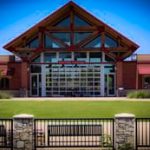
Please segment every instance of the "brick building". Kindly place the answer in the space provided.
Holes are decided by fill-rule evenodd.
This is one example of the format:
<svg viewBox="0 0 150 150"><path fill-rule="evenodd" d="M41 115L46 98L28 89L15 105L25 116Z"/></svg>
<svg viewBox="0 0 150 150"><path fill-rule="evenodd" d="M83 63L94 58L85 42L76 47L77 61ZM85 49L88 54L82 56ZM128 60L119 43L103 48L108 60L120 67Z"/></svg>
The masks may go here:
<svg viewBox="0 0 150 150"><path fill-rule="evenodd" d="M0 56L0 90L8 90L16 95L40 96L96 96L117 96L119 88L125 91L139 89L150 89L150 55L139 55L134 59L128 61L127 58L133 54L137 50L139 46L103 22L99 20L78 5L71 1L43 20L4 46L5 49L13 53L15 55L7 56Z"/></svg>

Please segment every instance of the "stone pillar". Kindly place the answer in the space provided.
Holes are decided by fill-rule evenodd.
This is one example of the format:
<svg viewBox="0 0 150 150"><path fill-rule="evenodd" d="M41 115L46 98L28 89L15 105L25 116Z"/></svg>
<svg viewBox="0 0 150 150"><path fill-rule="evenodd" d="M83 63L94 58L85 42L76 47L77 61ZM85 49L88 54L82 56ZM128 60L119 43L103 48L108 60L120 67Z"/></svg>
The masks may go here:
<svg viewBox="0 0 150 150"><path fill-rule="evenodd" d="M34 140L33 133L34 129L33 126L34 128L34 123L33 116L31 115L23 114L19 114L21 115L17 115L13 117L14 125L13 140L14 150L33 150L34 148Z"/></svg>
<svg viewBox="0 0 150 150"><path fill-rule="evenodd" d="M124 149L129 150L134 150L135 148L135 116L133 114L129 114L123 113L121 114L119 114L115 115L115 122L114 131L115 149L118 150L123 150L121 149L126 150Z"/></svg>

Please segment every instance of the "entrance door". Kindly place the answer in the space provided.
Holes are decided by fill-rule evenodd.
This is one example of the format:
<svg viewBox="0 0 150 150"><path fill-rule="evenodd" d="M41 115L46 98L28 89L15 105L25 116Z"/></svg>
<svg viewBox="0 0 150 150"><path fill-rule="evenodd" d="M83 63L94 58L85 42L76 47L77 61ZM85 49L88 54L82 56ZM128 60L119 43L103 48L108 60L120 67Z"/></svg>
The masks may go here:
<svg viewBox="0 0 150 150"><path fill-rule="evenodd" d="M31 74L31 86L30 90L31 92L31 96L40 96L40 92L39 94L40 90L39 92L40 86L39 84L41 83L39 82L40 80L39 76L40 78L39 74L35 73L36 74Z"/></svg>
<svg viewBox="0 0 150 150"><path fill-rule="evenodd" d="M105 74L105 96L115 96L115 74Z"/></svg>

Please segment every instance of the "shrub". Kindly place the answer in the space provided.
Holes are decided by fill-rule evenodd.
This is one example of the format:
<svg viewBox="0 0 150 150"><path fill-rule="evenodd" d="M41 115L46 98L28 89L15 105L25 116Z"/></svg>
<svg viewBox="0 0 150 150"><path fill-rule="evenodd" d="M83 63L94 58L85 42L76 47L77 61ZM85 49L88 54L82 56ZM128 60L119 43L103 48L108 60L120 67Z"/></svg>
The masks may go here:
<svg viewBox="0 0 150 150"><path fill-rule="evenodd" d="M0 99L9 99L13 96L11 95L7 92L0 91Z"/></svg>
<svg viewBox="0 0 150 150"><path fill-rule="evenodd" d="M127 97L130 98L150 98L150 92L146 91L136 91L128 93Z"/></svg>
<svg viewBox="0 0 150 150"><path fill-rule="evenodd" d="M124 143L121 147L120 145L118 149L121 150L133 150L133 146L129 143Z"/></svg>

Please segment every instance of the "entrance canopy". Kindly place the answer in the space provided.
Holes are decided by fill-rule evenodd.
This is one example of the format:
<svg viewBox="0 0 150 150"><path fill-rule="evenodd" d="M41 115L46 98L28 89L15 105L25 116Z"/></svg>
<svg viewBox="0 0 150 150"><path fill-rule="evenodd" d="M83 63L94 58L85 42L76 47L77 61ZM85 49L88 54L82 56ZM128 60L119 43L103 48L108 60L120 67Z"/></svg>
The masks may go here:
<svg viewBox="0 0 150 150"><path fill-rule="evenodd" d="M139 74L144 75L150 75L150 64L139 64L138 66L138 70Z"/></svg>

